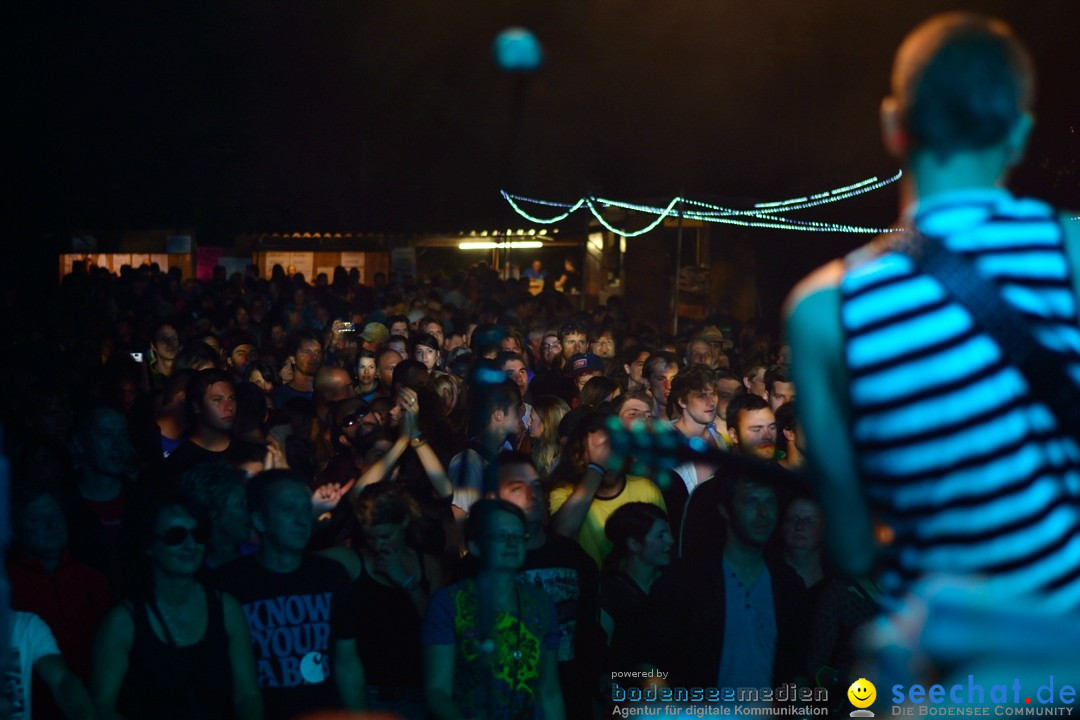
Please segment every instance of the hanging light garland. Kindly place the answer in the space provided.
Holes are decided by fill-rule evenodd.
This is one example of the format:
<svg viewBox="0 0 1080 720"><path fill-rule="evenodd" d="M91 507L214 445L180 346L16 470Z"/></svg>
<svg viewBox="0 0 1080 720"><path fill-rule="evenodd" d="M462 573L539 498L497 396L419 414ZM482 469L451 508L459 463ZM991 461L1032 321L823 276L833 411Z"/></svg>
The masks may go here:
<svg viewBox="0 0 1080 720"><path fill-rule="evenodd" d="M552 224L561 222L584 206L605 229L624 237L636 237L652 231L668 217L680 217L692 220L749 227L757 227L808 232L834 232L868 234L895 232L895 228L866 227L842 223L810 221L785 217L783 213L826 205L877 190L902 178L902 170L892 176L884 179L873 177L827 191L785 200L757 203L750 209L734 209L677 196L665 207L660 207L596 197L584 197L572 204L568 204L514 195L504 190L500 193L518 214L529 221L540 224ZM603 217L599 208L613 208L657 215L656 219L639 229L631 231L617 228ZM565 212L545 218L530 214L521 207L521 202L547 207L564 208ZM694 206L693 209L676 209L680 204Z"/></svg>

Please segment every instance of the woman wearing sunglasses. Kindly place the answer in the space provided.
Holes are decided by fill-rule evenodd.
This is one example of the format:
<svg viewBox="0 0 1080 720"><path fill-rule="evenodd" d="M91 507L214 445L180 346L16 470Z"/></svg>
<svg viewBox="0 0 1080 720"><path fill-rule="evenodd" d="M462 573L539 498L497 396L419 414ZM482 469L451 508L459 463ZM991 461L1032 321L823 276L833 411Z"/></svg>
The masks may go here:
<svg viewBox="0 0 1080 720"><path fill-rule="evenodd" d="M224 718L232 714L243 720L263 718L262 700L257 686L250 637L240 606L233 597L206 588L194 578L203 561L207 538L206 528L195 519L197 513L185 500L173 498L157 503L140 515L137 549L139 570L129 597L111 611L103 621L94 644L91 681L91 693L101 718L150 719Z"/></svg>

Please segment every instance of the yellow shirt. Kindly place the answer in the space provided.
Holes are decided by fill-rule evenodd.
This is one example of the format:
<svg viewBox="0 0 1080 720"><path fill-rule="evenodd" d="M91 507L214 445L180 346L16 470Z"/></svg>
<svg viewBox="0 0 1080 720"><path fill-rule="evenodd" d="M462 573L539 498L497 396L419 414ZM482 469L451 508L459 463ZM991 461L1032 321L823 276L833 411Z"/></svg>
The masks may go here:
<svg viewBox="0 0 1080 720"><path fill-rule="evenodd" d="M652 481L644 477L627 475L624 489L616 497L604 499L595 497L591 503L586 517L575 539L584 550L600 565L613 548L612 544L605 534L604 529L607 520L616 509L631 502L643 502L655 505L666 512L666 507L659 487ZM560 486L551 490L549 497L550 510L553 515L559 510L573 491L574 487Z"/></svg>

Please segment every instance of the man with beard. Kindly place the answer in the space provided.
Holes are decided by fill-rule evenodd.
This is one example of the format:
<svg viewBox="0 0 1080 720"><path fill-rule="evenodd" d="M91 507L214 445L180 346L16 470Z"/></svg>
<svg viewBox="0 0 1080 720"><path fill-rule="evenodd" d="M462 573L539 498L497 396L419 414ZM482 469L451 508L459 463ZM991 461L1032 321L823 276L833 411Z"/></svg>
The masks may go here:
<svg viewBox="0 0 1080 720"><path fill-rule="evenodd" d="M223 347L226 367L231 373L234 384L242 381L246 367L249 363L259 359L257 342L251 334L240 330L234 330L226 334L223 340Z"/></svg>
<svg viewBox="0 0 1080 720"><path fill-rule="evenodd" d="M727 421L729 436L735 449L742 454L752 456L764 461L774 461L776 452L776 422L774 413L767 401L755 395L746 394L735 398L728 404Z"/></svg>
<svg viewBox="0 0 1080 720"><path fill-rule="evenodd" d="M718 503L730 478L730 471L718 470L713 477L699 484L686 503L679 538L679 551L682 558L710 552L722 539L725 531L726 519L718 507ZM763 398L750 394L737 396L728 404L727 420L732 452L765 463L769 466L763 473L776 466L776 422L772 411Z"/></svg>
<svg viewBox="0 0 1080 720"><path fill-rule="evenodd" d="M766 478L740 474L724 481L717 508L726 521L721 553L715 545L710 552L677 564L656 582L650 598L656 621L656 637L661 653L660 667L669 668L672 686L750 688L776 687L802 674L806 645L806 589L800 577L782 561L774 562L766 558L764 551L777 526L779 507L777 488Z"/></svg>

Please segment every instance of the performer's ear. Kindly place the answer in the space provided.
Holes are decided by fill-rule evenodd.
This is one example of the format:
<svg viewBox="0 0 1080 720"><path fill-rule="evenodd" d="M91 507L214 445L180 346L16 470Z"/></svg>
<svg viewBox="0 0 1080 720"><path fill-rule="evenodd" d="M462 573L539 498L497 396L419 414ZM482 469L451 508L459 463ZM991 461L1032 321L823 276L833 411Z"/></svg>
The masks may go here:
<svg viewBox="0 0 1080 720"><path fill-rule="evenodd" d="M907 134L903 126L899 103L894 97L889 96L883 99L881 105L879 113L883 144L890 155L899 159L904 157L909 151Z"/></svg>

